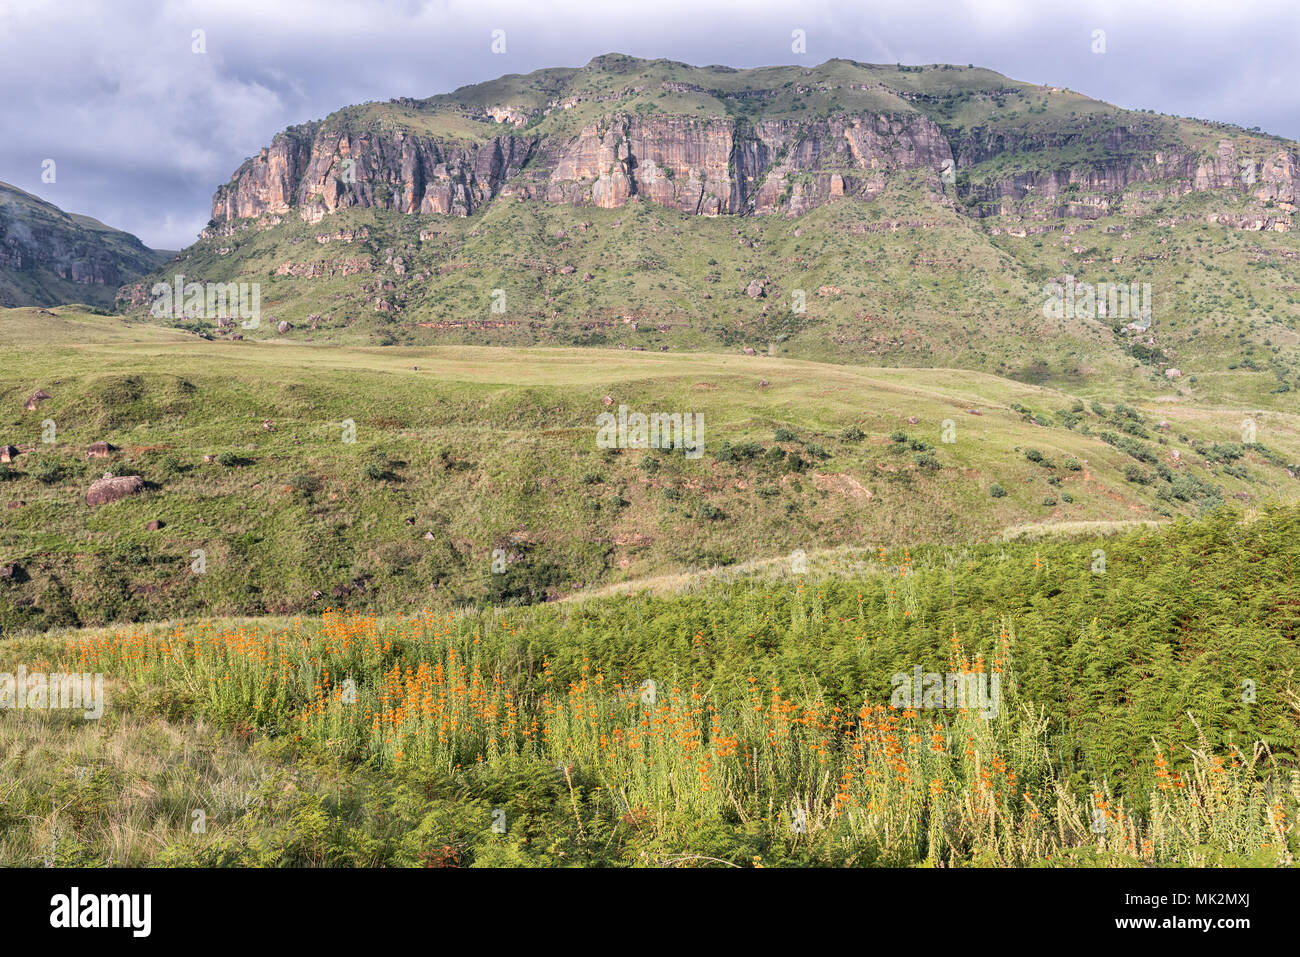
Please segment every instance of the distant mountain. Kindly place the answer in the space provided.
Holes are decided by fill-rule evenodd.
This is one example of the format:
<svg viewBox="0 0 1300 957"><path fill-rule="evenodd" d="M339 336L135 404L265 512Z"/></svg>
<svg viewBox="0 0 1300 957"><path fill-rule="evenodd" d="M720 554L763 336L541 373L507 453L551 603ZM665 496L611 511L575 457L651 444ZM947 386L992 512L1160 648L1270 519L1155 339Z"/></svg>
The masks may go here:
<svg viewBox="0 0 1300 957"><path fill-rule="evenodd" d="M741 349L852 363L975 368L1036 382L1074 383L1099 372L1167 381L1164 373L1252 370L1262 389L1300 388L1300 247L1293 225L1300 161L1297 143L1230 125L1121 109L1063 88L1027 84L976 67L871 65L849 61L743 70L606 54L584 66L508 76L438 96L353 106L283 132L216 191L205 236L151 280L260 281L262 309L274 319L241 336L291 335L385 344L445 342L606 346L660 351ZM1075 308L1073 290L1045 312L1045 287L1074 281L1147 293L1144 315L1125 300ZM123 302L143 315L149 282L122 289ZM188 321L198 331L237 334L205 317Z"/></svg>
<svg viewBox="0 0 1300 957"><path fill-rule="evenodd" d="M154 270L169 254L148 249L136 236L107 226L89 217L67 213L50 203L6 183L0 182L0 307L41 306L75 303L112 307L118 287Z"/></svg>

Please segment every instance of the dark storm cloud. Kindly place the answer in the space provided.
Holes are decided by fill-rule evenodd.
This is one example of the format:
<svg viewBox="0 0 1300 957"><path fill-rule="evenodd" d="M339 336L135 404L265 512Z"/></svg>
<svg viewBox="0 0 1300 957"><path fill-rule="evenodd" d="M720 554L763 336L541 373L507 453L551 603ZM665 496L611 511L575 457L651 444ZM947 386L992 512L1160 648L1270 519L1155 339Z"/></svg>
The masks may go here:
<svg viewBox="0 0 1300 957"><path fill-rule="evenodd" d="M211 194L239 165L286 125L320 117L347 103L438 93L498 76L552 66L578 66L607 51L736 66L820 62L835 56L884 63L974 63L1029 82L1065 86L1122 106L1220 120L1300 139L1300 110L1295 106L1300 22L1291 3L1128 3L973 2L793 3L666 0L646 5L568 2L266 0L231 2L148 0L96 3L79 0L0 0L0 88L4 96L0 178L67 208L135 233L155 248L178 248L192 241L209 216ZM807 33L807 54L791 53L791 31ZM506 54L491 53L491 32L506 31ZM56 160L56 183L41 182L41 162ZM192 53L194 30L205 31L206 53ZM1105 31L1105 54L1092 52L1096 30Z"/></svg>

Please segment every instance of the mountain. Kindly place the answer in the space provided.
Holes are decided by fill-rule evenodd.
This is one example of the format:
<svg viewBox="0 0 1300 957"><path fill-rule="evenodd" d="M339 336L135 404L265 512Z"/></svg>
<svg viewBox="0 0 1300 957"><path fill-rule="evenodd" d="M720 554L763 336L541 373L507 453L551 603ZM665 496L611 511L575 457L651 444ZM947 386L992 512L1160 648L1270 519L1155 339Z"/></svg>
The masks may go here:
<svg viewBox="0 0 1300 957"><path fill-rule="evenodd" d="M41 306L75 303L112 307L118 287L157 268L168 255L146 248L137 237L107 226L89 217L67 213L54 205L6 183L0 182L0 307Z"/></svg>
<svg viewBox="0 0 1300 957"><path fill-rule="evenodd" d="M840 362L981 369L1030 381L1070 385L1092 376L1155 381L1245 369L1259 373L1259 393L1298 387L1300 247L1292 230L1300 152L1295 142L1227 125L1120 109L1069 90L1026 84L977 67L871 65L836 59L815 67L736 69L606 55L582 67L513 75L428 98L358 105L283 132L215 192L210 226L174 267L120 293L125 308L144 312L153 280L259 281L271 320L250 333L392 344L463 343L586 345L654 350L741 349ZM1147 294L1145 317L1125 300L1051 313L1049 288L1068 281ZM189 325L222 333L208 316Z"/></svg>

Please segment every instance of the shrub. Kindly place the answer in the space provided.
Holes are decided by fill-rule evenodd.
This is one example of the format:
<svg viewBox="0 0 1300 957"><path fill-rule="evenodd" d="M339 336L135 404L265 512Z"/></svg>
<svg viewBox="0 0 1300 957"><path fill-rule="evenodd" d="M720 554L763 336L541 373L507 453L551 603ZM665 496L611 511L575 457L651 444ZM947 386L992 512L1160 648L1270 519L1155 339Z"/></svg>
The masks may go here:
<svg viewBox="0 0 1300 957"><path fill-rule="evenodd" d="M42 462L32 471L32 476L39 482L46 485L53 485L62 480L66 473L66 469L61 464L53 462Z"/></svg>
<svg viewBox="0 0 1300 957"><path fill-rule="evenodd" d="M989 490L990 495L994 498L1006 497L1007 493L1006 491L1000 484L994 483L990 485Z"/></svg>

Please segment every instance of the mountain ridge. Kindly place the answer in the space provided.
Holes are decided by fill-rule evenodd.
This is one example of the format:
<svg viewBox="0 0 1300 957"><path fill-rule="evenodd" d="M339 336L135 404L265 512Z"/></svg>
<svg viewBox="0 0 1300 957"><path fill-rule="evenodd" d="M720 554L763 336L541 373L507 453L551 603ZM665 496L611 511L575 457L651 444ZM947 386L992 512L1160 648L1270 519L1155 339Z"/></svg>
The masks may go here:
<svg viewBox="0 0 1300 957"><path fill-rule="evenodd" d="M80 303L102 307L113 306L119 286L157 268L169 254L149 249L135 236L109 226L91 217L67 212L40 197L0 181L0 307L41 306Z"/></svg>

